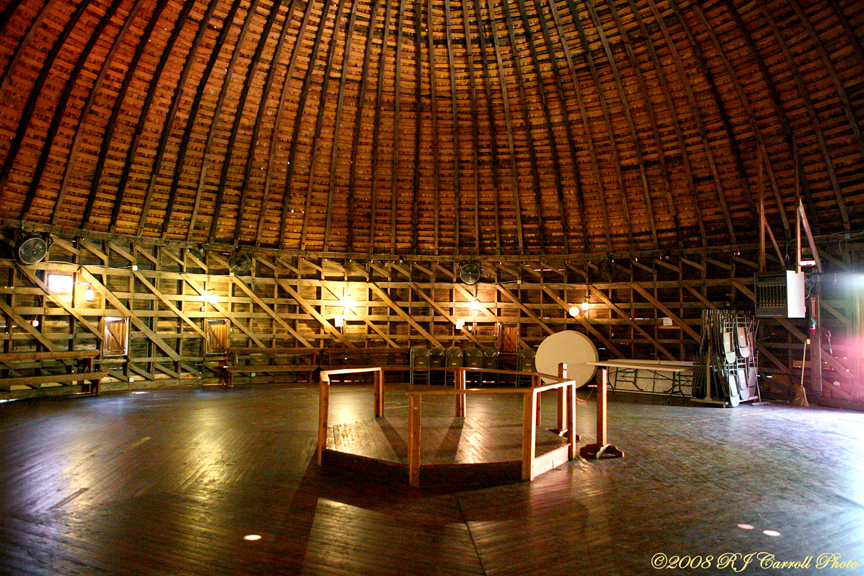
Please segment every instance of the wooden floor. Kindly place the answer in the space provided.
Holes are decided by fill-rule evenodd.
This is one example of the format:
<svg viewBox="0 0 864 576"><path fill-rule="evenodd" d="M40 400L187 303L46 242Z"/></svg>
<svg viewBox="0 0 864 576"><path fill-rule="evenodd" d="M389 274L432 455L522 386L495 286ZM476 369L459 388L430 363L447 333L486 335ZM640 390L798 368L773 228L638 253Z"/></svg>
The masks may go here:
<svg viewBox="0 0 864 576"><path fill-rule="evenodd" d="M314 462L318 387L292 384L253 388L158 391L0 404L0 573L12 575L208 575L281 574L348 575L547 574L551 575L734 574L732 567L717 568L722 554L766 552L779 561L803 561L813 555L809 568L769 571L737 559L738 574L860 574L864 559L864 414L774 405L728 409L623 402L612 398L609 409L610 440L627 453L625 460L573 461L530 482L480 489L414 489L323 472ZM369 387L336 385L331 400L331 425L371 418ZM522 400L472 396L468 402L469 416L487 422L499 413L518 420ZM581 442L593 440L593 402L579 410ZM816 568L818 555L839 553L841 562L857 562L859 569ZM682 556L702 555L701 568L655 570ZM385 399L389 415L407 410L407 400L398 390L389 390ZM543 424L550 428L554 412L550 394ZM446 417L446 408L424 407L424 415Z"/></svg>

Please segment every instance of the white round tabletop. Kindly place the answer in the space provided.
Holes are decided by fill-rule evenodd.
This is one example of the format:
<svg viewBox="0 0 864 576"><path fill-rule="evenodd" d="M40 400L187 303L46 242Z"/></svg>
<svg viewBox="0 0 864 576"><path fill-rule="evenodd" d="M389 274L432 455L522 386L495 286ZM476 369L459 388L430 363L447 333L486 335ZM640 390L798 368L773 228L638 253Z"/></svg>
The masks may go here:
<svg viewBox="0 0 864 576"><path fill-rule="evenodd" d="M541 373L553 375L557 375L559 363L565 363L567 367L568 378L573 379L578 387L588 383L595 375L596 367L588 363L598 361L599 357L595 344L585 335L575 331L562 331L546 337L541 343L536 353L535 360L536 370Z"/></svg>

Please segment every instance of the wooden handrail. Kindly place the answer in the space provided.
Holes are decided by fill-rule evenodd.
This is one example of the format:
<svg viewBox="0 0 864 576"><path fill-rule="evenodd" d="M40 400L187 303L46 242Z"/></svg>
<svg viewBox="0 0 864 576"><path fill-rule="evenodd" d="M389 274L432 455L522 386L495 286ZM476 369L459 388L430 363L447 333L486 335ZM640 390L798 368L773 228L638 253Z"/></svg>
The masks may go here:
<svg viewBox="0 0 864 576"><path fill-rule="evenodd" d="M563 458L563 451L566 447L567 460L575 458L578 436L575 431L576 425L576 382L566 378L566 365L560 364L558 377L530 372L534 386L523 388L503 388L469 389L465 388L465 372L481 368L448 368L456 372L453 389L406 390L409 401L409 413L408 434L409 439L408 466L409 485L419 487L420 459L421 410L423 395L447 395L456 397L456 417L465 417L465 397L469 395L488 394L523 394L522 435L522 481L530 481L538 474L562 463L556 458ZM320 466L327 443L329 412L330 374L374 373L374 394L375 418L384 416L383 391L383 372L381 367L359 367L322 371L319 388L319 417L317 459ZM536 459L536 427L539 420L539 399L541 392L558 389L558 427L567 439L567 444L556 451ZM542 384L538 383L541 377L554 378L557 382ZM514 372L489 369L490 372L509 373Z"/></svg>

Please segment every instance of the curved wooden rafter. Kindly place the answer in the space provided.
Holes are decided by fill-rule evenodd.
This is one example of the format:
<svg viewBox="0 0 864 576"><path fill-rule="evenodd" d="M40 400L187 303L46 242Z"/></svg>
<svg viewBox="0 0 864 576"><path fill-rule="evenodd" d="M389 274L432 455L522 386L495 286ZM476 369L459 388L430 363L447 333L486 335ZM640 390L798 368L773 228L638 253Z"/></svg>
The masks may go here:
<svg viewBox="0 0 864 576"><path fill-rule="evenodd" d="M156 192L157 180L161 174L167 146L180 106L180 102L199 49L204 38L209 28L209 22L215 11L219 0L210 0L207 10L199 25L191 46L186 56L184 65L178 81L175 86L169 108L156 151L154 162L154 168L148 180L147 186L138 226L138 235L144 235L144 231L147 226L147 220ZM173 195L167 198L165 212L161 220L161 230L163 238L168 228L173 204ZM181 147L177 152L180 157L175 164L174 172L175 178L179 178L180 168L180 159L185 157L185 150ZM203 91L203 83L198 87ZM188 125L193 121L190 117Z"/></svg>
<svg viewBox="0 0 864 576"><path fill-rule="evenodd" d="M750 188L740 148L725 105L717 87L717 83L711 70L707 63L700 47L678 6L676 0L669 0L674 12L678 19L691 47L699 69L707 80L709 90L720 118L732 155L733 160L738 177L743 189L745 199L750 212L750 222L758 222L759 217L757 208L753 198L753 194Z"/></svg>
<svg viewBox="0 0 864 576"><path fill-rule="evenodd" d="M65 203L73 168L77 163L77 155L85 133L88 120L93 108L96 98L102 91L103 84L118 52L144 4L144 0L136 0L136 2L113 41L111 48L105 58L104 62L82 109L77 127L70 148L50 223L56 225ZM110 14L106 14L104 21L110 20ZM112 13L117 13L115 9ZM98 35L94 33L94 38Z"/></svg>
<svg viewBox="0 0 864 576"><path fill-rule="evenodd" d="M357 249L355 242L355 228L357 224L356 216L359 209L356 203L357 171L359 143L361 133L360 126L363 120L364 106L367 99L368 81L368 73L370 64L374 35L372 31L376 28L377 16L382 0L373 0L372 11L369 22L363 60L360 84L358 90L356 119L352 142L349 175L347 206L347 250L354 253ZM350 55L346 50L346 62Z"/></svg>
<svg viewBox="0 0 864 576"><path fill-rule="evenodd" d="M312 3L307 3L290 61L286 71L274 121L266 127L270 130L270 145L268 149L267 161L261 162L256 154L261 140L261 131L265 129L264 124L267 101L276 81L276 76L280 68L279 59L289 31L294 13L298 6L298 0L292 0L287 10L281 31L270 63L256 116L246 162L234 235L235 242L242 242L244 237L242 229L243 224L255 223L257 231L259 230L266 211L266 203L269 198L270 177L275 168L272 164L268 164L272 157L273 148L276 144L283 111L282 106L287 85L290 81L300 44L302 43L312 10ZM250 201L251 182L257 162L260 171L264 172L263 183L263 196L260 201L257 222L252 217L244 218ZM290 190L291 160L289 156L286 192Z"/></svg>
<svg viewBox="0 0 864 576"><path fill-rule="evenodd" d="M693 170L689 156L686 152L686 143L677 110L665 72L656 51L648 30L633 0L628 0L639 28L640 33L645 43L657 74L670 116L678 147L681 155L683 168L688 185L687 189L692 203L700 234L700 239L703 245L707 244L707 232L704 219L702 203L700 204Z"/></svg>
<svg viewBox="0 0 864 576"><path fill-rule="evenodd" d="M42 67L21 114L14 133L10 138L12 143L6 153L6 158L0 170L0 202L9 202L9 193L8 188L10 174L23 144L29 127L31 118L46 81L49 77L61 50L64 46L66 41L90 5L92 0L82 0L63 28L57 39L43 61ZM27 213L32 199L27 193L22 201L22 206L17 212L17 217L22 220Z"/></svg>
<svg viewBox="0 0 864 576"><path fill-rule="evenodd" d="M0 53L0 96L11 103L0 116L0 217L53 227L72 226L83 233L136 234L170 241L384 257L420 255L463 261L472 257L591 254L596 258L693 244L743 246L754 240L756 192L768 193L768 217L790 239L795 178L816 235L852 233L864 224L864 179L854 167L864 160L864 114L855 79L864 71L863 6L837 0L790 4L775 1L696 3L686 0L628 0L619 2L460 0L245 0L11 0L0 11L5 42Z"/></svg>
<svg viewBox="0 0 864 576"><path fill-rule="evenodd" d="M289 151L287 173L283 196L282 218L279 225L281 239L284 225L287 218L293 178L298 169L296 159L300 136L301 120L308 96L316 61L326 27L324 23L330 12L331 1L324 0L317 31L309 58L309 63L295 114L294 128ZM293 54L286 74L285 91L291 81L302 41L305 36L306 28L311 10L312 3L310 2L300 30ZM308 224L312 216L312 188L310 184L305 196L302 214L301 245L307 243ZM266 205L269 195L266 189L259 219L258 235L260 236L265 214ZM333 29L335 34L344 6L344 1L340 0L336 12ZM280 101L276 126L278 130L284 104L285 93ZM271 154L274 149L278 134L273 132ZM325 93L322 89L320 108L323 112ZM311 183L313 176L314 162L310 166L309 179ZM311 159L314 159L315 142L313 139ZM325 83L329 82L329 69Z"/></svg>
<svg viewBox="0 0 864 576"><path fill-rule="evenodd" d="M714 182L716 194L724 216L730 240L733 244L737 242L736 235L721 177L718 170L714 154L711 148L706 129L690 81L686 80L689 76L684 68L681 58L662 15L657 7L655 0L647 0L648 5L655 18L657 24L662 33L682 81L681 85L684 89L699 136L702 141L710 171ZM687 154L686 150L682 150L683 154Z"/></svg>
<svg viewBox="0 0 864 576"><path fill-rule="evenodd" d="M341 140L341 123L343 111L346 81L352 52L352 44L358 12L358 4L355 0L352 5L347 27L345 44L343 52L343 59L337 71L340 77L335 115L333 144L331 149L328 187L327 208L323 245L325 250L330 249L330 236L333 220L334 201L336 185L336 178L338 166L338 153ZM280 247L285 248L284 228L280 233ZM347 247L351 251L351 237L352 233L349 223ZM283 217L280 226L284 227L285 215L283 210ZM354 216L350 214L350 201L348 219L352 220ZM335 56L335 49L332 54ZM326 76L330 76L329 72Z"/></svg>
<svg viewBox="0 0 864 576"><path fill-rule="evenodd" d="M727 55L722 50L722 44L716 32L699 6L695 5L690 10L695 13L701 24L712 40L716 54L721 60L727 73L731 79L739 99L746 113L746 120L752 130L758 148L764 146L764 139L750 100L743 87L742 82L735 70ZM788 218L776 183L772 180L772 188L775 196L775 200L781 220L787 239L792 237ZM736 145L733 149L736 154L736 163L743 163ZM751 191L748 185L747 190Z"/></svg>
<svg viewBox="0 0 864 576"><path fill-rule="evenodd" d="M379 150L381 127L381 116L386 64L386 58L390 32L392 0L386 0L383 34L378 70L377 95L373 128L371 159L371 172L370 177L371 193L370 206L371 210L369 240L369 253L375 252L378 217L378 160L379 156L377 152ZM301 249L305 249L305 244L301 242ZM416 196L415 198L415 212L416 210ZM417 219L415 214L414 223Z"/></svg>
<svg viewBox="0 0 864 576"><path fill-rule="evenodd" d="M117 229L117 223L128 194L129 177L134 165L134 159L139 157L139 148L142 144L146 124L154 101L158 92L156 89L164 71L167 62L172 55L176 43L189 14L194 6L194 2L186 2L177 18L168 40L152 75L146 97L142 106L123 166L118 185L109 225L109 230L114 233ZM143 225L143 211L138 220L138 229Z"/></svg>
<svg viewBox="0 0 864 576"><path fill-rule="evenodd" d="M218 29L218 35L192 102L191 113L186 122L178 152L178 158L176 162L162 225L162 238L167 236L177 198L180 193L180 183L186 156L190 150L190 142L195 125L196 114L201 110L201 103L206 89L210 81L219 56L227 38L240 4L239 2L233 2L221 25ZM205 16L206 20L202 22L201 32L197 40L196 48L199 48L207 29L214 30L217 26L209 23L213 13L208 11L209 18ZM191 233L194 224L194 214L190 214L187 227ZM196 187L196 198L191 204L196 207L201 200L197 197L201 189ZM203 166L206 162L206 156L202 156L201 162Z"/></svg>
<svg viewBox="0 0 864 576"><path fill-rule="evenodd" d="M845 230L849 230L848 214L842 201L842 192L836 176L834 165L821 125L818 114L810 96L808 88L801 75L800 70L790 49L772 15L763 0L757 0L767 22L786 59L798 90L810 119L812 128L820 150L824 159L828 175L835 196L838 200L838 208ZM796 174L804 174L805 170L793 135L793 157L798 156L798 163L802 163L800 167L796 166ZM808 203L808 209L812 214L815 209L815 202L809 191L809 186L804 187ZM818 234L818 222L814 227Z"/></svg>
<svg viewBox="0 0 864 576"><path fill-rule="evenodd" d="M657 159L660 169L663 190L666 201L666 205L672 220L677 241L680 247L683 240L682 235L680 217L673 198L672 189L664 148L654 108L650 100L650 95L645 78L633 49L631 39L614 3L609 3L608 8L615 23L617 33L620 37L632 69L635 75L640 94L646 104L644 108L648 116L653 143L657 150ZM638 146L638 139L633 134ZM610 50L606 49L609 55ZM639 161L644 163L644 159Z"/></svg>
<svg viewBox="0 0 864 576"><path fill-rule="evenodd" d="M601 41L609 63L627 123L628 129L632 138L637 165L645 199L645 205L648 212L648 219L654 246L659 248L659 241L655 221L655 216L648 178L645 168L645 163L640 142L636 132L626 91L623 86L620 73L603 27L592 0L587 0L585 4Z"/></svg>
<svg viewBox="0 0 864 576"><path fill-rule="evenodd" d="M201 166L198 176L194 203L186 237L187 242L191 240L196 226L197 218L205 192L205 188L207 180L209 161L217 130L218 122L222 114L228 92L228 88L240 55L240 50L236 49L232 51L230 60L225 70L224 78L214 110L212 118L201 157ZM237 46L244 44L259 5L259 0L253 0L249 7L237 40ZM218 214L211 215L210 239L213 239ZM221 196L217 194L216 205L221 205ZM227 167L230 163L227 157L223 163ZM226 18L226 22L231 20Z"/></svg>
<svg viewBox="0 0 864 576"><path fill-rule="evenodd" d="M500 207L502 203L501 178L499 171L500 164L497 143L498 137L492 98L492 85L486 45L486 35L484 31L485 21L481 7L482 0L473 0L475 21L477 22L477 34L482 66L485 92L484 96L487 103L490 136L491 140L491 154L492 176L494 192L492 231L494 236L494 251L500 253L502 248ZM481 249L484 244L481 240Z"/></svg>
<svg viewBox="0 0 864 576"><path fill-rule="evenodd" d="M110 143L114 140L114 136L122 109L122 105L125 100L133 78L134 74L127 74L124 78L120 89L112 107L111 114L106 124L104 134L85 207L80 220L81 229L87 227L87 217L93 209L102 184L105 169L110 151ZM131 68L136 68L162 15L168 4L168 0L160 0L155 7L141 36L130 63ZM119 203L115 201L112 207L112 223L116 218L115 213L119 213Z"/></svg>
<svg viewBox="0 0 864 576"><path fill-rule="evenodd" d="M223 206L227 184L229 177L231 165L231 159L237 143L237 139L251 88L259 66L262 62L263 53L268 39L277 19L282 3L278 2L271 8L255 49L242 91L236 108L227 146L230 153L225 157L217 188L213 218L211 224L209 239L211 243L216 240L219 218L223 211ZM240 208L238 203L236 219L238 223L241 218ZM288 14L293 6L293 1L289 5ZM248 155L252 155L251 142ZM288 3L291 0L283 0Z"/></svg>
<svg viewBox="0 0 864 576"><path fill-rule="evenodd" d="M541 184L537 162L537 153L533 140L530 110L530 103L527 97L522 67L517 57L513 63L516 74L520 108L522 113L522 122L528 151L534 201L537 212L536 223L540 253L546 253L546 243L542 210ZM516 48L517 44L512 17L510 12L509 3L502 4L510 47ZM529 50L535 68L539 68L533 42L529 33L524 36L529 45ZM550 133L550 147L552 152L553 164L557 169L558 161L554 146L554 139ZM548 120L548 108L546 104L544 91L540 90L544 110ZM520 3L520 10L524 19L524 8ZM560 175L556 180L556 185L560 179ZM547 128L550 124L547 119Z"/></svg>
<svg viewBox="0 0 864 576"><path fill-rule="evenodd" d="M586 216L586 204L573 129L573 123L568 119L566 93L562 80L557 58L549 58L552 69L560 107L565 120L565 131L570 158L571 168L573 172L573 190L575 194L578 211L578 218L583 250L586 253L590 251L589 234ZM568 210L562 182L558 190L559 203L562 208L563 216L564 247L566 253L571 253L569 221L575 217ZM543 15L543 0L535 0L535 8L546 48L549 54L554 54L555 50L547 20ZM554 5L554 0L549 0L549 9L555 25L559 26L558 17ZM546 93L541 88L541 93Z"/></svg>
<svg viewBox="0 0 864 576"><path fill-rule="evenodd" d="M551 13L558 29L561 45L565 55L569 74L577 100L580 117L584 128L585 136L591 164L597 187L602 221L609 223L609 210L607 204L607 197L598 161L597 153L587 112L585 100L580 83L577 77L575 59L566 39L566 35L563 24L557 10L554 0L550 0L549 4ZM610 226L602 226L605 243L604 248L610 252L613 248ZM574 10L573 2L568 2L569 9ZM590 233L586 232L586 236L590 237ZM583 219L587 213L583 212ZM540 19L541 24L544 19Z"/></svg>

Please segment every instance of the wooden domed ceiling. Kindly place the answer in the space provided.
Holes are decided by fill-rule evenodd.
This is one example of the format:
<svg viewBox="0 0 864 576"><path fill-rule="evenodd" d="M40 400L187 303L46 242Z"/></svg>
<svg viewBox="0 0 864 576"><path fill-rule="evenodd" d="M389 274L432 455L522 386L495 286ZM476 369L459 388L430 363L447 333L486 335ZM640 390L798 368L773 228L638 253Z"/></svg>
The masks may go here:
<svg viewBox="0 0 864 576"><path fill-rule="evenodd" d="M801 167L798 188L817 235L855 232L864 228L864 3L857 0L780 1L560 0L9 0L0 9L0 217L59 228L207 243L239 244L281 249L376 254L574 254L739 244L756 241L760 190L764 190L768 222L781 241L795 233L796 157Z"/></svg>

